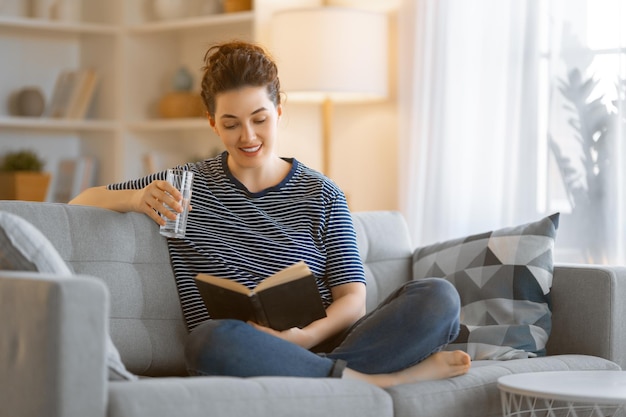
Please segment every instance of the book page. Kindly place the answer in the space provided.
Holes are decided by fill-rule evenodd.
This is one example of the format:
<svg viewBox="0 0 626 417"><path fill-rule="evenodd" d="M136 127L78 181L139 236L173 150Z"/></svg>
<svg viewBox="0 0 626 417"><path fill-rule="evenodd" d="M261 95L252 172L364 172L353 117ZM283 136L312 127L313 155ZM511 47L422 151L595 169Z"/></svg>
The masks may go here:
<svg viewBox="0 0 626 417"><path fill-rule="evenodd" d="M302 260L293 265L284 269L269 277L259 284L255 289L256 292L291 281L313 274L308 267Z"/></svg>

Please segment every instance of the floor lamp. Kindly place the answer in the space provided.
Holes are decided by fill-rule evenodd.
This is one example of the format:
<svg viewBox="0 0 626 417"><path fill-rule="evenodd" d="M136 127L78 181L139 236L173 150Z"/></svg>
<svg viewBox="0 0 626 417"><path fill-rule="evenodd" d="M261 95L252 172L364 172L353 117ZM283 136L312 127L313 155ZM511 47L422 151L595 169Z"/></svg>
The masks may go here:
<svg viewBox="0 0 626 417"><path fill-rule="evenodd" d="M387 95L388 81L387 75L388 59L387 55L388 29L387 14L342 7L318 7L286 10L275 13L272 18L272 38L271 49L278 62L281 87L287 94L290 101L322 103L323 109L322 172L329 176L331 160L332 103L345 102L360 102L384 99Z"/></svg>

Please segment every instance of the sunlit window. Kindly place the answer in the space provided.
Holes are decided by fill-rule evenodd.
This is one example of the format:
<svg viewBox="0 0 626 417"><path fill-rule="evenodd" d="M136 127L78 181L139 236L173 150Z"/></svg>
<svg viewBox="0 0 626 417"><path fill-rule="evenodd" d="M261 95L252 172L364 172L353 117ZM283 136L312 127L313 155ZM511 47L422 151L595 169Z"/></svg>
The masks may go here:
<svg viewBox="0 0 626 417"><path fill-rule="evenodd" d="M542 78L542 91L538 108L543 132L558 142L565 157L569 159L574 168L582 169L580 142L574 139L575 135L580 133L570 123L573 118L584 116L568 108L574 104L561 91L566 85L568 73L577 67L580 71L583 83L592 80L594 87L585 99L589 102L599 99L609 113L617 113L616 102L618 98L620 80L626 79L626 30L621 27L626 18L626 2L622 0L569 0L563 10L555 10L553 6L556 2L544 0L541 14L543 18L542 35L544 53L540 71ZM572 204L568 198L563 179L558 167L549 149L538 159L548 164L540 178L539 191L539 211L552 211L571 212ZM555 14L564 15L562 19L554 19Z"/></svg>
<svg viewBox="0 0 626 417"><path fill-rule="evenodd" d="M609 237L604 231L610 223L618 223L610 217L620 215L620 198L615 198L626 183L622 172L616 168L617 155L625 150L623 125L626 85L626 30L623 26L626 19L626 0L570 0L563 2L544 0L541 4L541 44L542 55L540 72L541 90L538 106L538 116L541 128L539 141L548 139L548 145L539 148L538 212L562 212L569 222L569 235L572 242L586 238L591 232L597 240L588 245L606 245ZM585 261L601 261L605 253L585 259Z"/></svg>

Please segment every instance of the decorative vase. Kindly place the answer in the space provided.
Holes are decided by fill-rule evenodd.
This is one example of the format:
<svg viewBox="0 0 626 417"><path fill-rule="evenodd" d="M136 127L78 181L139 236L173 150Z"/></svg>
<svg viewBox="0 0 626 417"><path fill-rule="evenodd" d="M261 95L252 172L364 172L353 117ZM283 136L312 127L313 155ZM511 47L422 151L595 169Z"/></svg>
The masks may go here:
<svg viewBox="0 0 626 417"><path fill-rule="evenodd" d="M152 0L152 9L154 14L158 19L167 20L174 19L178 19L184 17L186 13L187 2L183 0Z"/></svg>
<svg viewBox="0 0 626 417"><path fill-rule="evenodd" d="M172 88L176 91L191 91L193 84L193 77L189 70L185 67L180 67L176 72L173 77L172 82Z"/></svg>
<svg viewBox="0 0 626 417"><path fill-rule="evenodd" d="M31 5L32 9L31 15L35 18L53 20L70 20L70 4L65 0L33 0Z"/></svg>
<svg viewBox="0 0 626 417"><path fill-rule="evenodd" d="M206 111L200 96L197 92L176 91L165 94L159 101L159 115L164 118L184 118L203 117Z"/></svg>
<svg viewBox="0 0 626 417"><path fill-rule="evenodd" d="M229 13L251 10L252 6L252 0L223 0L223 4L224 12Z"/></svg>
<svg viewBox="0 0 626 417"><path fill-rule="evenodd" d="M35 117L39 117L43 114L45 107L45 99L40 89L36 87L26 87L19 91L16 96L16 111L19 116Z"/></svg>
<svg viewBox="0 0 626 417"><path fill-rule="evenodd" d="M51 8L52 4L52 0L32 0L30 7L31 7L30 16L37 19L51 19L52 10Z"/></svg>

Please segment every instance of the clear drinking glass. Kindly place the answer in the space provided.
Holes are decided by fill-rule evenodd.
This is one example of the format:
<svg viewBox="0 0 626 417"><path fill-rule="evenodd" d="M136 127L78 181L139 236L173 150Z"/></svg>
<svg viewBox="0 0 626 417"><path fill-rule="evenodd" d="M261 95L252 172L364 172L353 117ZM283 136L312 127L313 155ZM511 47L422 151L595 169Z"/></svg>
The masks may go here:
<svg viewBox="0 0 626 417"><path fill-rule="evenodd" d="M182 200L178 201L184 210L180 213L172 211L176 214L176 219L172 220L163 216L166 224L160 227L160 234L164 236L176 238L181 238L185 236L186 227L192 191L192 185L194 173L193 172L177 169L168 169L167 174L167 181L179 190L182 196Z"/></svg>

